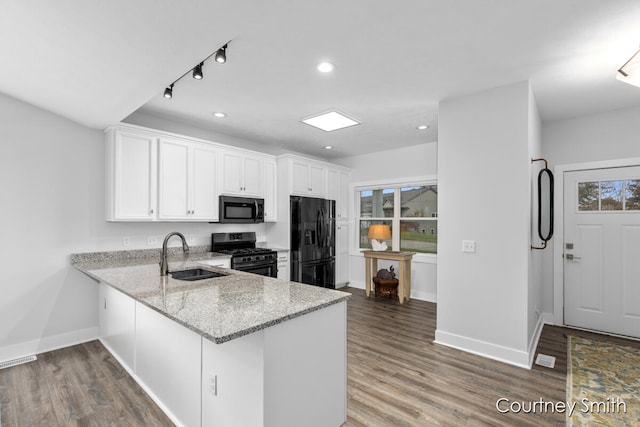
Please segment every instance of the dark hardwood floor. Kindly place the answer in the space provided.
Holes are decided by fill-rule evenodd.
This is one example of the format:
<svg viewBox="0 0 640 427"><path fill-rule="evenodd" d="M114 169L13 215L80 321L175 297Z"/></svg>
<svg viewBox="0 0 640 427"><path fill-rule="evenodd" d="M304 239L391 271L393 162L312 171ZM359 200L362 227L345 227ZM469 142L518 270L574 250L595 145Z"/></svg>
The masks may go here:
<svg viewBox="0 0 640 427"><path fill-rule="evenodd" d="M538 348L540 352L557 357L555 369L549 369L535 365L531 370L519 368L433 343L436 318L436 304L413 300L402 305L387 298L365 298L363 289L345 288L354 295L348 302L348 419L346 426L543 426L564 425L564 413L520 414L513 413L501 414L496 410L496 402L500 397L519 402L565 400L567 334L591 336L639 347L640 343L557 327L545 326ZM172 424L97 340L87 343L39 355L38 361L0 370L0 418L2 427L25 426L168 426Z"/></svg>

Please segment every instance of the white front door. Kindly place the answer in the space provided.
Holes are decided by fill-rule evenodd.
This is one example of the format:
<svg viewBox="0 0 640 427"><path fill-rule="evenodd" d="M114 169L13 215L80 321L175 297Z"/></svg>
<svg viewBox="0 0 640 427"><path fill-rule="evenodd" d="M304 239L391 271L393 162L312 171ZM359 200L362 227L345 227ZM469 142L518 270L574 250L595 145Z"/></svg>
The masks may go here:
<svg viewBox="0 0 640 427"><path fill-rule="evenodd" d="M564 323L568 325L640 338L640 166L564 172Z"/></svg>

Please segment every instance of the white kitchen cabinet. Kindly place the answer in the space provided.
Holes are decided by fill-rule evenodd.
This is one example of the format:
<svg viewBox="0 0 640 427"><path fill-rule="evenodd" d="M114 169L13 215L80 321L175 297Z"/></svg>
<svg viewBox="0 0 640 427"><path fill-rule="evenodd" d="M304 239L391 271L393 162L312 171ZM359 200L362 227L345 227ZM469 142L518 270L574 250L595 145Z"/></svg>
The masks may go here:
<svg viewBox="0 0 640 427"><path fill-rule="evenodd" d="M337 169L328 169L327 174L327 198L336 201L336 220L345 220L349 218L348 207L350 176L348 171Z"/></svg>
<svg viewBox="0 0 640 427"><path fill-rule="evenodd" d="M260 158L233 151L225 151L222 155L222 171L221 178L222 186L221 191L223 194L240 196L255 197L263 197L263 177L262 172L263 160Z"/></svg>
<svg viewBox="0 0 640 427"><path fill-rule="evenodd" d="M349 283L349 222L336 222L336 261L335 265L336 283L336 287L342 287Z"/></svg>
<svg viewBox="0 0 640 427"><path fill-rule="evenodd" d="M202 348L202 426L242 427L247 426L267 427L296 426L321 427L342 425L346 420L346 302L341 302L242 337L220 344L203 339Z"/></svg>
<svg viewBox="0 0 640 427"><path fill-rule="evenodd" d="M219 217L219 200L216 185L217 181L218 159L218 154L217 150L202 144L193 145L192 153L191 196L191 219L203 221L217 221Z"/></svg>
<svg viewBox="0 0 640 427"><path fill-rule="evenodd" d="M144 387L168 414L176 424L187 426L199 426L201 422L201 362L202 340L201 336L141 303L136 302L136 344L135 359L136 375Z"/></svg>
<svg viewBox="0 0 640 427"><path fill-rule="evenodd" d="M202 427L210 427L224 426L229 427L264 426L263 415L264 411L263 394L264 385L263 372L263 350L264 332L259 332L243 336L221 344L216 344L206 339L202 341Z"/></svg>
<svg viewBox="0 0 640 427"><path fill-rule="evenodd" d="M152 133L136 129L125 129L109 128L106 133L106 221L151 221L157 217L157 157L158 137Z"/></svg>
<svg viewBox="0 0 640 427"><path fill-rule="evenodd" d="M325 183L326 177L326 168L316 164L302 161L297 159L292 161L291 167L292 175L292 194L316 197L325 197L326 193L326 187Z"/></svg>
<svg viewBox="0 0 640 427"><path fill-rule="evenodd" d="M277 188L277 167L275 161L271 160L264 160L264 218L265 222L276 222L278 218L277 201L277 197L278 193Z"/></svg>
<svg viewBox="0 0 640 427"><path fill-rule="evenodd" d="M99 288L98 315L100 340L107 349L117 358L119 362L127 367L132 373L134 368L135 336L135 303L133 299L107 285L100 283Z"/></svg>
<svg viewBox="0 0 640 427"><path fill-rule="evenodd" d="M218 219L218 199L216 191L217 152L214 148L201 144L175 138L162 137L159 142L159 199L158 218L162 220L201 221L214 221Z"/></svg>
<svg viewBox="0 0 640 427"><path fill-rule="evenodd" d="M277 279L289 281L290 279L289 256L289 250L277 250Z"/></svg>

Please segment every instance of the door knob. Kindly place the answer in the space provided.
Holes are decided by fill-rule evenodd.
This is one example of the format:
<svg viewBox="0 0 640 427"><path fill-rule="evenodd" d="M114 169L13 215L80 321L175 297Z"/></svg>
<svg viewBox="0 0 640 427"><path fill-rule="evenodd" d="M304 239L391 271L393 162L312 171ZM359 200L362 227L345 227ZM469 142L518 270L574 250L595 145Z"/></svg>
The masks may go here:
<svg viewBox="0 0 640 427"><path fill-rule="evenodd" d="M582 257L576 257L572 254L565 254L565 258L568 260L582 259L580 258Z"/></svg>

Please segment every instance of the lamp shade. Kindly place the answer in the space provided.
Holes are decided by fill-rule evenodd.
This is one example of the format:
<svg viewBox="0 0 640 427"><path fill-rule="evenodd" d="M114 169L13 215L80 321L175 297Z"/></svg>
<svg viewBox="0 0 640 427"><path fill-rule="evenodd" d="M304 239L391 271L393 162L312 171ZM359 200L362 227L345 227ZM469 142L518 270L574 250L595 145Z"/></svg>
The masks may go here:
<svg viewBox="0 0 640 427"><path fill-rule="evenodd" d="M381 224L374 224L369 227L368 234L368 239L385 240L391 240L391 231L389 225Z"/></svg>

